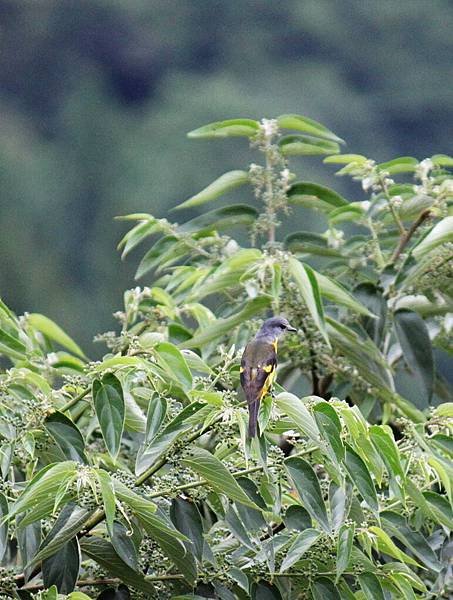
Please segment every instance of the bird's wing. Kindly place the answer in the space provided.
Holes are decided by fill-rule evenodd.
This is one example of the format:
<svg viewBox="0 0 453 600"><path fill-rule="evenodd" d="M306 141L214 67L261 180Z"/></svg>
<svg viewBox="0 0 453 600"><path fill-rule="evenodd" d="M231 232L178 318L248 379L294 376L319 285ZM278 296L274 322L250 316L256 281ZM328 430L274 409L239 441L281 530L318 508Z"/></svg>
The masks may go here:
<svg viewBox="0 0 453 600"><path fill-rule="evenodd" d="M276 349L274 344L257 340L253 340L246 346L241 360L240 377L241 382L246 398L249 403L262 398L268 392L272 385L275 374L277 363Z"/></svg>

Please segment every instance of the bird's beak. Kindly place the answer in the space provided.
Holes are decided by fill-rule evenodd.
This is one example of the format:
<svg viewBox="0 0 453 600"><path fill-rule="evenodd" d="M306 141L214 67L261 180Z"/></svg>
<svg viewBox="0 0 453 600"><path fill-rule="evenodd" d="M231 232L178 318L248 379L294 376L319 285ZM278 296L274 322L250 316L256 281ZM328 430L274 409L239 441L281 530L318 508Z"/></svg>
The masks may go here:
<svg viewBox="0 0 453 600"><path fill-rule="evenodd" d="M291 326L289 326L288 328L287 326L287 331L292 332L297 332L297 328L295 328Z"/></svg>

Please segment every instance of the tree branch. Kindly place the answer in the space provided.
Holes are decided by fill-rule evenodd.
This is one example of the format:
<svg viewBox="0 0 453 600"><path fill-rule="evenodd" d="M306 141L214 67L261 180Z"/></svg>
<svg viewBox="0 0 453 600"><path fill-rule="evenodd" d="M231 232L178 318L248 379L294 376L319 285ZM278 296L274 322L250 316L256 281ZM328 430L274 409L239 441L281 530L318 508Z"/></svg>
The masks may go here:
<svg viewBox="0 0 453 600"><path fill-rule="evenodd" d="M430 217L430 210L428 209L421 213L418 217L412 224L408 231L401 235L399 243L392 256L390 260L390 265L396 262L399 257L420 225L427 219Z"/></svg>

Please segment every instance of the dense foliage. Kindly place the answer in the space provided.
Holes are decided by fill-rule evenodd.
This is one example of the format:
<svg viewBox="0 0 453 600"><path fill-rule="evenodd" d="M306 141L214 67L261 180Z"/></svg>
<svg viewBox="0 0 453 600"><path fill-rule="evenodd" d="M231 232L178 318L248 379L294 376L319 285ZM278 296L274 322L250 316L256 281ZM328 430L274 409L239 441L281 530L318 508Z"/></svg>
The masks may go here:
<svg viewBox="0 0 453 600"><path fill-rule="evenodd" d="M0 428L0 523L1 591L7 597L54 599L65 593L71 600L140 598L301 599L403 599L447 597L453 591L451 567L453 414L449 385L436 370L433 347L444 357L451 355L453 223L450 204L453 197L452 158L441 154L421 161L406 156L381 164L360 155L339 154L342 140L321 124L294 114L271 119L238 119L214 123L190 132L190 138L244 137L262 159L243 170L229 171L177 208L184 210L210 203L234 188L253 187L257 205L237 204L211 209L180 225L144 213L122 217L136 223L119 244L124 256L151 236L155 240L139 264L137 277L152 280L150 287L137 287L124 293L124 309L116 314L122 329L99 336L110 350L101 361L90 362L80 348L56 324L40 314L15 315L4 303L0 306L0 352L10 363L1 373ZM281 341L276 395L263 400L259 416L261 438L251 441L246 438L247 412L239 387L239 360L245 343L269 313L284 314L299 331ZM289 161L295 155L327 155L323 162L340 165L339 175L352 176L369 195L368 201L350 202L334 191L316 183L297 180ZM316 209L326 220L325 234L297 230L280 240L280 221ZM251 237L243 246L224 232L242 226Z"/></svg>

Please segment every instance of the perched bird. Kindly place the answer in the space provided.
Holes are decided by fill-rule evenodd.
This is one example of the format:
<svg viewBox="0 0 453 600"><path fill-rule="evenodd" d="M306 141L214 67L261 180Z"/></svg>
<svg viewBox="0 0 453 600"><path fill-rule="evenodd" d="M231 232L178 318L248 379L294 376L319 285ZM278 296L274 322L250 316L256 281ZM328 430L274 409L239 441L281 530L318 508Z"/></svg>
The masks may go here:
<svg viewBox="0 0 453 600"><path fill-rule="evenodd" d="M240 371L240 380L249 407L249 421L248 434L250 438L257 436L257 423L260 401L271 389L275 376L277 364L277 347L279 337L286 331L294 332L298 330L291 326L286 318L278 316L266 320L256 335L246 346L242 357Z"/></svg>

